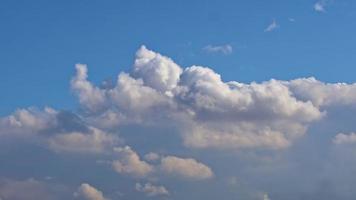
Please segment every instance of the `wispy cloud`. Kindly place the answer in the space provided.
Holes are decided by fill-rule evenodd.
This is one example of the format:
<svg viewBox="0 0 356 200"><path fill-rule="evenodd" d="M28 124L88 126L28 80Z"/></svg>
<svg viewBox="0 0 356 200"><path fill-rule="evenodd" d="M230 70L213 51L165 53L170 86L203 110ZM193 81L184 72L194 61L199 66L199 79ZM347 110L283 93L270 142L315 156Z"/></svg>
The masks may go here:
<svg viewBox="0 0 356 200"><path fill-rule="evenodd" d="M288 21L291 22L295 22L295 19L293 18L288 18Z"/></svg>
<svg viewBox="0 0 356 200"><path fill-rule="evenodd" d="M321 2L316 2L314 5L314 10L318 12L325 12L325 10L324 6L325 6L323 2L324 1L319 1Z"/></svg>
<svg viewBox="0 0 356 200"><path fill-rule="evenodd" d="M314 5L314 10L318 12L326 12L326 6L327 6L332 3L332 0L321 0L317 1Z"/></svg>
<svg viewBox="0 0 356 200"><path fill-rule="evenodd" d="M233 48L230 44L227 44L223 45L215 45L217 46L212 45L208 45L203 48L204 51L210 53L221 53L227 55L232 53L233 52Z"/></svg>
<svg viewBox="0 0 356 200"><path fill-rule="evenodd" d="M267 26L264 31L266 32L270 32L278 28L279 26L276 21L277 20L273 20L272 23Z"/></svg>

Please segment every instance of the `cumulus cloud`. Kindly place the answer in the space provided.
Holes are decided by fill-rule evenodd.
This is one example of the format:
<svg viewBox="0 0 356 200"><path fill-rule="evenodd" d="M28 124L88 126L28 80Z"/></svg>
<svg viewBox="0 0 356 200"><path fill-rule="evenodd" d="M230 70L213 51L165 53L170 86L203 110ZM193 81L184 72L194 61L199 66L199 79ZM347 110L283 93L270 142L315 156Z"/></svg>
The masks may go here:
<svg viewBox="0 0 356 200"><path fill-rule="evenodd" d="M128 146L124 146L126 147L118 147L113 150L118 154L118 159L114 161L113 162L112 164L114 169L119 173L131 175L135 177L145 177L154 171L154 167L149 164L141 159L138 154L134 151Z"/></svg>
<svg viewBox="0 0 356 200"><path fill-rule="evenodd" d="M181 158L173 156L167 156L163 158L162 157L160 167L165 173L176 176L181 177L200 180L212 178L214 175L211 169L207 166L191 158Z"/></svg>
<svg viewBox="0 0 356 200"><path fill-rule="evenodd" d="M355 144L356 142L356 133L350 133L348 134L341 133L337 134L333 140L334 143L337 144Z"/></svg>
<svg viewBox="0 0 356 200"><path fill-rule="evenodd" d="M87 71L83 66L77 69L77 74L73 80L81 80L81 82L89 82L80 87L74 85L74 91L84 90L78 93L80 101L90 114L90 121L100 127L111 128L126 123L153 124L163 120L167 121L166 125L179 126L186 146L201 148L268 148L275 149L288 147L294 140L304 134L308 124L321 118L323 114L309 99L301 100L296 98L290 89L289 84L282 81L272 80L261 83L244 84L237 82L223 82L219 74L208 68L199 66L194 66L183 69L168 58L152 51L143 46L137 52L132 74L120 73L116 84L111 88L103 88L99 89L85 79ZM101 104L91 103L92 93L84 92L94 86L104 98L101 102L107 102L93 109L93 105ZM96 97L92 100L97 102Z"/></svg>
<svg viewBox="0 0 356 200"><path fill-rule="evenodd" d="M170 194L168 190L163 186L157 186L150 183L147 183L143 185L140 183L136 183L135 188L137 191L145 193L148 196L166 196Z"/></svg>
<svg viewBox="0 0 356 200"><path fill-rule="evenodd" d="M47 107L42 110L32 107L26 109L18 109L12 114L8 116L0 118L0 135L25 136L32 136L39 133L39 132L48 128L55 125L55 120L57 112L54 109Z"/></svg>
<svg viewBox="0 0 356 200"><path fill-rule="evenodd" d="M273 31L279 27L279 26L276 21L277 20L273 20L264 30L265 32L269 32Z"/></svg>
<svg viewBox="0 0 356 200"><path fill-rule="evenodd" d="M217 46L212 45L208 45L203 48L203 50L209 53L221 53L227 55L232 53L233 52L233 48L230 44L227 44L223 45L215 45Z"/></svg>
<svg viewBox="0 0 356 200"><path fill-rule="evenodd" d="M84 184L81 184L77 191L74 195L74 196L79 197L81 197L85 199L86 200L107 200L109 199L105 198L102 192L94 187L86 183L82 183Z"/></svg>
<svg viewBox="0 0 356 200"><path fill-rule="evenodd" d="M285 83L293 93L298 99L311 101L315 106L320 107L339 106L348 105L348 106L356 104L356 83L351 84L341 83L325 83L317 80L313 77L308 78L301 78L290 81Z"/></svg>

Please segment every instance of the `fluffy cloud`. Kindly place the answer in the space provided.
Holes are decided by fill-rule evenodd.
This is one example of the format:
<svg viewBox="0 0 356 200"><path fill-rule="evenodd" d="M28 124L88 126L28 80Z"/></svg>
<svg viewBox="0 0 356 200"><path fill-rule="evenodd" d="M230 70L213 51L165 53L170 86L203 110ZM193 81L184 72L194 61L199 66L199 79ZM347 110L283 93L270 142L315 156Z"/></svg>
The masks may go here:
<svg viewBox="0 0 356 200"><path fill-rule="evenodd" d="M87 153L100 153L112 149L112 147L120 142L119 138L115 135L109 134L95 127L88 125L79 117L74 113L63 111L57 111L50 108L46 108L42 110L34 108L30 108L26 109L19 109L12 114L6 117L0 118L0 134L10 138L26 137L28 142L33 142L39 144L43 144L53 151L58 152Z"/></svg>
<svg viewBox="0 0 356 200"><path fill-rule="evenodd" d="M139 183L136 183L135 188L137 191L145 193L148 196L156 196L165 195L165 196L170 194L168 190L163 186L157 186L150 183L147 183L143 185Z"/></svg>
<svg viewBox="0 0 356 200"><path fill-rule="evenodd" d="M196 179L199 180L212 178L214 175L211 169L207 166L191 158L181 158L173 156L167 156L163 158L162 157L160 167L165 173L176 176L181 177L192 179Z"/></svg>
<svg viewBox="0 0 356 200"><path fill-rule="evenodd" d="M285 83L285 84L293 93L297 98L306 101L311 101L315 106L320 107L355 105L356 99L356 83L351 84L341 83L326 83L319 81L312 77L310 78L302 78L293 80Z"/></svg>
<svg viewBox="0 0 356 200"><path fill-rule="evenodd" d="M112 165L115 170L119 173L131 175L135 177L145 177L151 173L152 173L154 169L151 165L140 159L139 155L135 152L128 146L124 146L126 147L119 147L114 149L114 150L118 155L118 160L113 161Z"/></svg>
<svg viewBox="0 0 356 200"><path fill-rule="evenodd" d="M333 141L336 144L352 144L356 143L356 133L350 133L348 134L340 133L336 135Z"/></svg>
<svg viewBox="0 0 356 200"><path fill-rule="evenodd" d="M19 136L32 136L50 127L55 125L56 121L56 116L57 112L51 108L45 108L43 111L35 108L29 108L27 109L18 109L12 114L6 117L0 118L0 135Z"/></svg>
<svg viewBox="0 0 356 200"><path fill-rule="evenodd" d="M266 82L246 84L235 82L223 82L219 74L208 68L197 66L189 67L183 70L169 58L149 50L142 46L137 53L132 74L121 73L118 77L117 83L114 87L99 89L86 80L87 74L86 66L77 67L77 75L72 79L87 83L72 86L73 90L78 92L79 99L84 108L89 108L87 111L92 113L90 118L93 123L101 127L110 128L119 124L128 123L154 124L161 120L166 120L168 124L177 127L178 123L186 145L199 148L253 148L258 147L275 149L287 147L297 138L305 133L308 124L322 117L322 112L308 99L304 100L296 99L286 83L281 81L271 80ZM99 94L94 96L103 96L104 100L97 101L97 97L90 97L95 93ZM88 90L100 90L97 92L84 92Z"/></svg>
<svg viewBox="0 0 356 200"><path fill-rule="evenodd" d="M74 195L77 197L81 197L85 199L86 200L108 200L108 199L104 197L103 193L94 187L86 183L82 183L84 184L81 184L77 191Z"/></svg>

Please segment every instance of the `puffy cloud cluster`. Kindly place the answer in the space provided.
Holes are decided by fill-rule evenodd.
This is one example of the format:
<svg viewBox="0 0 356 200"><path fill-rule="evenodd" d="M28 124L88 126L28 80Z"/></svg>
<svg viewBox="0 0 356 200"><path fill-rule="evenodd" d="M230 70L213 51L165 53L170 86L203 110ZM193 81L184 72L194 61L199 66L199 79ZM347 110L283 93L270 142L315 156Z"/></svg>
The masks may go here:
<svg viewBox="0 0 356 200"><path fill-rule="evenodd" d="M147 183L143 185L139 183L136 183L135 188L137 191L145 193L148 196L153 196L168 195L170 194L168 190L163 186L157 186L150 183Z"/></svg>
<svg viewBox="0 0 356 200"><path fill-rule="evenodd" d="M140 159L139 155L128 146L124 146L126 147L119 147L114 149L114 150L118 155L118 160L113 161L113 168L119 173L131 175L137 177L144 177L148 175L153 172L154 168L151 165L144 161Z"/></svg>
<svg viewBox="0 0 356 200"><path fill-rule="evenodd" d="M336 144L355 144L356 142L356 133L350 133L348 134L340 133L336 135L333 141Z"/></svg>
<svg viewBox="0 0 356 200"><path fill-rule="evenodd" d="M94 187L86 183L82 183L84 184L81 184L77 191L74 195L77 197L81 197L85 199L86 200L108 200L108 199L104 197L103 193Z"/></svg>
<svg viewBox="0 0 356 200"><path fill-rule="evenodd" d="M13 114L2 118L0 118L0 135L17 136L32 136L39 133L44 130L50 127L55 125L55 120L57 112L54 109L46 107L43 111L35 108L21 109L16 110Z"/></svg>
<svg viewBox="0 0 356 200"><path fill-rule="evenodd" d="M166 173L174 175L178 177L182 177L192 179L207 179L213 177L214 175L211 169L207 166L193 159L189 158L181 158L173 156L168 156L163 158L162 157L160 168Z"/></svg>
<svg viewBox="0 0 356 200"><path fill-rule="evenodd" d="M147 154L144 156L150 161L155 161L160 159L160 163L156 165L151 164L141 159L139 155L128 146L123 147L118 147L113 150L118 154L118 158L111 163L115 171L119 173L124 174L130 175L137 178L146 178L150 175L156 175L165 174L170 176L174 176L189 179L196 180L200 180L212 178L214 175L212 171L209 167L204 164L199 162L194 159L190 158L182 158L174 156L161 156L157 154L153 153Z"/></svg>
<svg viewBox="0 0 356 200"><path fill-rule="evenodd" d="M297 89L292 90L294 83L272 80L261 83L244 84L232 81L224 82L219 75L209 68L198 66L189 67L183 70L169 58L149 50L143 46L137 51L132 74L123 73L119 74L116 84L110 88L100 88L92 85L87 79L87 68L83 65L77 65L77 74L72 80L72 87L78 96L81 103L88 113L90 121L100 127L111 128L127 123L146 124L159 124L162 120L175 127L179 127L186 146L198 148L268 148L275 149L287 147L297 138L304 134L309 124L321 118L323 113L312 99L297 98L293 91L297 93Z"/></svg>
<svg viewBox="0 0 356 200"><path fill-rule="evenodd" d="M29 138L32 142L43 144L50 149L56 152L79 153L101 153L107 151L111 151L112 147L120 143L119 138L115 135L113 135L85 123L80 117L73 113L64 111L57 111L51 108L46 108L42 110L34 108L29 108L27 109L19 109L12 114L6 117L0 118L0 135L3 135L9 138Z"/></svg>
<svg viewBox="0 0 356 200"><path fill-rule="evenodd" d="M311 101L315 106L320 107L339 106L352 105L356 105L356 83L351 84L341 83L325 83L317 80L312 77L310 78L302 78L293 80L289 82L285 82L286 86L288 86L293 93L298 99Z"/></svg>

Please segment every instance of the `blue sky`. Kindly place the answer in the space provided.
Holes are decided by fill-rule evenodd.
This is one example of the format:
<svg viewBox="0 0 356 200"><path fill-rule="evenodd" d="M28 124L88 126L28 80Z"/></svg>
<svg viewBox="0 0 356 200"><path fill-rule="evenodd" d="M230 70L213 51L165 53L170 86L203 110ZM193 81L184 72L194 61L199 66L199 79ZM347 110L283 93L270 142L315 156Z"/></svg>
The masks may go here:
<svg viewBox="0 0 356 200"><path fill-rule="evenodd" d="M156 1L152 2L132 1L63 1L59 2L37 1L3 1L0 10L1 30L0 37L1 43L0 52L3 58L0 60L2 101L0 114L7 114L18 107L53 105L65 108L73 108L73 100L69 91L68 81L73 73L73 66L77 63L87 63L91 69L91 79L95 82L99 82L122 70L126 71L130 68L133 55L137 48L143 44L159 52L169 55L183 66L197 64L211 67L221 74L225 80L237 80L242 82L261 81L268 80L272 78L288 80L293 78L314 76L323 81L336 82L340 81L353 82L353 66L356 61L354 56L355 52L355 3L347 0L332 1L326 5L325 12L316 12L313 7L316 1L305 0L301 1L275 1ZM234 50L230 55L212 55L201 50L208 45L225 45L230 44ZM279 27L271 32L264 32L264 29L275 19ZM294 19L293 23L288 19Z"/></svg>
<svg viewBox="0 0 356 200"><path fill-rule="evenodd" d="M246 200L355 199L356 129L355 123L356 101L355 65L356 3L350 0L298 0L242 1L238 0L210 1L93 1L4 1L0 5L0 200L53 200L66 199L81 200L184 199L225 200L242 199Z"/></svg>

